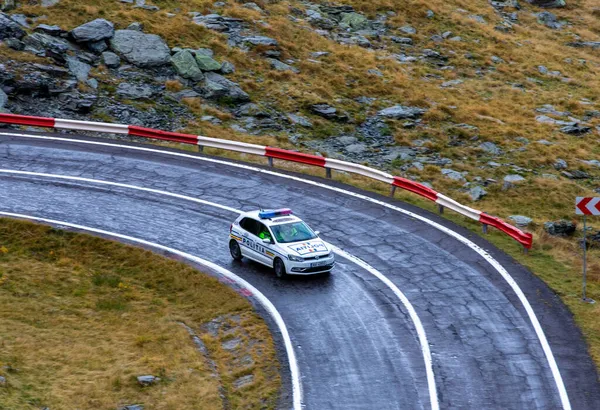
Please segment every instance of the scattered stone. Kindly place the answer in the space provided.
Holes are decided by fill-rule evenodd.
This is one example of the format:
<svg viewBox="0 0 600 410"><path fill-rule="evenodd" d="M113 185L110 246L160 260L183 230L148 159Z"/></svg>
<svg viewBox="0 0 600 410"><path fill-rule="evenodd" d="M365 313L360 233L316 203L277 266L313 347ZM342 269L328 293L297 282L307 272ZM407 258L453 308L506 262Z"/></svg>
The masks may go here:
<svg viewBox="0 0 600 410"><path fill-rule="evenodd" d="M589 179L591 176L587 173L583 171L577 170L566 172L568 171L562 171L560 174L569 179L575 180L582 179Z"/></svg>
<svg viewBox="0 0 600 410"><path fill-rule="evenodd" d="M0 387L2 387L6 386L7 382L5 377L1 376L0 377Z"/></svg>
<svg viewBox="0 0 600 410"><path fill-rule="evenodd" d="M211 99L218 99L225 98L235 103L238 103L250 101L250 96L242 90L238 84L225 78L225 77L213 72L206 72L205 83L200 90L201 94L206 98Z"/></svg>
<svg viewBox="0 0 600 410"><path fill-rule="evenodd" d="M248 44L256 46L273 46L277 47L278 43L275 39L264 36L249 36L251 37L246 37L242 38L242 42Z"/></svg>
<svg viewBox="0 0 600 410"><path fill-rule="evenodd" d="M9 38L13 38L22 39L26 34L19 24L18 24L11 19L10 16L4 13L0 13L0 41Z"/></svg>
<svg viewBox="0 0 600 410"><path fill-rule="evenodd" d="M367 147L366 145L361 143L356 143L358 144L353 144L349 145L345 148L347 152L358 155L362 154L367 151Z"/></svg>
<svg viewBox="0 0 600 410"><path fill-rule="evenodd" d="M222 348L228 351L232 351L238 348L240 345L242 341L240 338L232 338L222 343Z"/></svg>
<svg viewBox="0 0 600 410"><path fill-rule="evenodd" d="M218 71L221 69L222 65L218 62L209 56L200 52L195 55L195 57L198 67L203 71Z"/></svg>
<svg viewBox="0 0 600 410"><path fill-rule="evenodd" d="M442 88L447 88L462 84L465 81L458 79L454 79L456 80L452 80L444 82L441 85Z"/></svg>
<svg viewBox="0 0 600 410"><path fill-rule="evenodd" d="M66 32L59 27L59 26L55 25L39 24L33 31L40 32L53 36L59 36L64 33Z"/></svg>
<svg viewBox="0 0 600 410"><path fill-rule="evenodd" d="M570 42L565 45L577 48L581 48L588 47L594 49L600 49L600 41L580 41L576 42Z"/></svg>
<svg viewBox="0 0 600 410"><path fill-rule="evenodd" d="M263 11L257 4L253 2L251 2L243 4L243 7L248 9L256 11L260 13L264 12Z"/></svg>
<svg viewBox="0 0 600 410"><path fill-rule="evenodd" d="M566 6L566 4L565 0L527 0L530 4L544 8L561 8Z"/></svg>
<svg viewBox="0 0 600 410"><path fill-rule="evenodd" d="M71 31L71 35L76 42L95 42L112 38L115 33L114 24L104 19L97 19L77 27Z"/></svg>
<svg viewBox="0 0 600 410"><path fill-rule="evenodd" d="M169 48L161 37L153 34L146 34L133 30L117 30L110 42L112 50L120 54L129 62L140 67L149 67L160 66L168 64L171 56Z"/></svg>
<svg viewBox="0 0 600 410"><path fill-rule="evenodd" d="M415 119L425 114L427 110L416 107L411 107L398 105L381 110L378 112L378 116L387 118L396 119Z"/></svg>
<svg viewBox="0 0 600 410"><path fill-rule="evenodd" d="M20 51L24 50L25 46L25 44L21 41L15 38L9 38L4 40L4 43L10 48L15 50Z"/></svg>
<svg viewBox="0 0 600 410"><path fill-rule="evenodd" d="M477 22L482 24L486 24L487 23L485 19L482 16L478 15L469 15L468 17L473 20Z"/></svg>
<svg viewBox="0 0 600 410"><path fill-rule="evenodd" d="M96 94L88 94L82 93L74 89L73 91L60 94L58 98L62 103L64 108L71 111L83 114L89 113L95 104L98 98Z"/></svg>
<svg viewBox="0 0 600 410"><path fill-rule="evenodd" d="M108 49L108 44L103 40L99 41L86 43L89 50L96 54L100 54Z"/></svg>
<svg viewBox="0 0 600 410"><path fill-rule="evenodd" d="M252 375L247 375L239 378L234 381L233 384L235 389L239 389L251 384L254 380L254 376Z"/></svg>
<svg viewBox="0 0 600 410"><path fill-rule="evenodd" d="M580 161L586 164L591 166L600 167L600 161L596 160L591 160L587 161L587 160Z"/></svg>
<svg viewBox="0 0 600 410"><path fill-rule="evenodd" d="M108 51L102 53L102 60L105 66L109 68L115 68L119 67L120 63L120 59L119 56L114 53Z"/></svg>
<svg viewBox="0 0 600 410"><path fill-rule="evenodd" d="M407 37L403 37L391 36L390 39L394 42L400 44L408 45L412 45L413 44L413 40L412 39Z"/></svg>
<svg viewBox="0 0 600 410"><path fill-rule="evenodd" d="M494 64L500 64L505 63L505 60L497 56L493 56L492 55L491 60Z"/></svg>
<svg viewBox="0 0 600 410"><path fill-rule="evenodd" d="M489 142L484 142L479 145L478 147L484 151L490 154L495 155L501 155L503 152L495 143L491 142L487 141Z"/></svg>
<svg viewBox="0 0 600 410"><path fill-rule="evenodd" d="M8 101L8 97L6 93L3 91L1 87L0 88L0 110L4 109Z"/></svg>
<svg viewBox="0 0 600 410"><path fill-rule="evenodd" d="M276 59L272 58L267 58L267 60L270 64L272 68L278 71L290 71L295 73L299 73L299 69L290 65L284 63Z"/></svg>
<svg viewBox="0 0 600 410"><path fill-rule="evenodd" d="M333 107L328 104L316 104L311 106L311 110L316 114L328 119L335 119L337 116L337 108Z"/></svg>
<svg viewBox="0 0 600 410"><path fill-rule="evenodd" d="M145 85L139 85L128 83L120 83L117 88L117 95L127 99L137 100L138 99L149 99L154 93L153 89L149 86Z"/></svg>
<svg viewBox="0 0 600 410"><path fill-rule="evenodd" d="M129 25L128 25L126 29L129 30L139 31L142 32L144 27L143 28L143 23L138 22L134 22Z"/></svg>
<svg viewBox="0 0 600 410"><path fill-rule="evenodd" d="M64 55L71 49L71 45L65 40L42 33L37 32L27 36L23 40L26 46L28 46L37 54L53 58L59 61L64 61Z"/></svg>
<svg viewBox="0 0 600 410"><path fill-rule="evenodd" d="M369 69L368 71L367 69L367 74L372 75L378 76L379 77L383 77L384 75L380 70L376 69Z"/></svg>
<svg viewBox="0 0 600 410"><path fill-rule="evenodd" d="M433 18L435 15L435 13L431 10L427 10L426 15L427 18Z"/></svg>
<svg viewBox="0 0 600 410"><path fill-rule="evenodd" d="M520 182L525 181L525 178L520 175L516 174L512 174L510 175L506 175L503 180L504 182L511 183L516 183Z"/></svg>
<svg viewBox="0 0 600 410"><path fill-rule="evenodd" d="M554 161L553 167L557 170L567 169L568 167L568 166L567 162L563 159L558 158L555 162Z"/></svg>
<svg viewBox="0 0 600 410"><path fill-rule="evenodd" d="M453 180L458 181L465 182L466 180L463 174L463 173L450 169L444 168L441 171L442 175L443 175Z"/></svg>
<svg viewBox="0 0 600 410"><path fill-rule="evenodd" d="M231 62L224 61L221 66L221 68L220 72L223 74L230 74L235 72L235 68L234 64L230 63Z"/></svg>
<svg viewBox="0 0 600 410"><path fill-rule="evenodd" d="M407 34L416 34L417 32L417 30L413 27L408 25L404 25L406 26L400 27L400 31L401 31Z"/></svg>
<svg viewBox="0 0 600 410"><path fill-rule="evenodd" d="M478 186L474 186L476 187L471 188L469 192L472 200L474 201L478 201L482 199L483 197L487 195L487 191L485 191L482 187Z"/></svg>
<svg viewBox="0 0 600 410"><path fill-rule="evenodd" d="M348 27L354 30L362 30L368 28L368 19L364 16L355 12L341 14L342 18L340 22L340 27Z"/></svg>
<svg viewBox="0 0 600 410"><path fill-rule="evenodd" d="M567 23L563 22L559 22L557 18L553 13L545 11L537 14L537 18L538 22L552 29L560 29Z"/></svg>
<svg viewBox="0 0 600 410"><path fill-rule="evenodd" d="M544 223L544 230L550 235L555 236L559 236L564 237L571 236L575 233L576 229L576 225L572 222L565 220L562 220L554 222L548 222Z"/></svg>
<svg viewBox="0 0 600 410"><path fill-rule="evenodd" d="M145 375L141 376L138 376L137 379L139 385L143 387L147 387L155 384L161 380L160 378L152 375Z"/></svg>
<svg viewBox="0 0 600 410"><path fill-rule="evenodd" d="M54 6L60 2L60 0L41 0L41 6L46 8Z"/></svg>
<svg viewBox="0 0 600 410"><path fill-rule="evenodd" d="M140 404L136 404L132 405L127 405L123 407L119 408L119 410L144 410L144 406ZM121 0L121 2L124 2L124 0Z"/></svg>
<svg viewBox="0 0 600 410"><path fill-rule="evenodd" d="M512 215L508 217L508 218L512 220L517 226L521 227L525 227L532 223L532 218L520 215Z"/></svg>
<svg viewBox="0 0 600 410"><path fill-rule="evenodd" d="M312 128L313 126L312 122L307 118L296 114L288 114L287 116L290 122L295 125L299 125L308 128Z"/></svg>
<svg viewBox="0 0 600 410"><path fill-rule="evenodd" d="M88 78L91 68L91 66L87 64L82 62L76 58L71 56L66 56L66 60L68 68L72 75L76 77L79 82L85 82Z"/></svg>
<svg viewBox="0 0 600 410"><path fill-rule="evenodd" d="M579 123L572 123L569 125L567 125L561 128L560 131L566 134L579 136L582 135L589 133L591 131L591 127L582 125Z"/></svg>
<svg viewBox="0 0 600 410"><path fill-rule="evenodd" d="M182 77L195 81L199 81L204 79L204 75L198 65L192 53L186 50L184 50L174 54L171 58L171 62L177 73Z"/></svg>

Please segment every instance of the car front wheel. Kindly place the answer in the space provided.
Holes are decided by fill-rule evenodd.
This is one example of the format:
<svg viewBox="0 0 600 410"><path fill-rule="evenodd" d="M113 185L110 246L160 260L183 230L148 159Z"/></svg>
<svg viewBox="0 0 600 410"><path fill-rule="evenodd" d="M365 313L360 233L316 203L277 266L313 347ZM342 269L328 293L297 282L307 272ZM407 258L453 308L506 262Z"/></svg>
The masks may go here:
<svg viewBox="0 0 600 410"><path fill-rule="evenodd" d="M240 247L236 240L230 240L229 245L230 252L233 259L237 261L241 260L242 259L242 255Z"/></svg>
<svg viewBox="0 0 600 410"><path fill-rule="evenodd" d="M278 278L285 278L287 275L285 265L283 261L279 258L274 259L274 269L275 273Z"/></svg>

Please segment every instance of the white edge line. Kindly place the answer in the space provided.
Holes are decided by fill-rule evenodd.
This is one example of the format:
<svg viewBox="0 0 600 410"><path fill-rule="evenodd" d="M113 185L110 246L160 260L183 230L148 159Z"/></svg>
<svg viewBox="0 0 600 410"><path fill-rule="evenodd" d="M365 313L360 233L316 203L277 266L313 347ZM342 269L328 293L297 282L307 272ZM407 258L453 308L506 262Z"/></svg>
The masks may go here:
<svg viewBox="0 0 600 410"><path fill-rule="evenodd" d="M506 269L487 252L470 240L456 232L444 226L425 217L385 202L360 194L340 188L290 175L282 174L248 165L234 163L222 160L156 149L103 142L24 134L6 133L0 133L7 136L72 142L92 145L111 146L134 150L181 157L235 167L259 173L271 175L320 187L377 204L399 212L423 222L453 237L469 247L491 264L506 281L518 297L525 309L537 335L551 370L561 401L563 410L571 410L571 406L565 386L549 343L531 305L518 285Z"/></svg>
<svg viewBox="0 0 600 410"><path fill-rule="evenodd" d="M280 314L275 307L266 296L253 286L242 278L214 263L184 252L158 244L134 237L94 228L66 222L27 215L5 212L0 211L0 215L22 219L32 220L49 224L66 226L77 229L124 240L162 250L179 256L188 260L207 267L210 269L235 282L242 287L251 291L253 295L267 311L275 321L281 333L286 349L291 374L293 397L293 410L302 410L302 392L300 380L300 374L296 358L291 339L284 321Z"/></svg>
<svg viewBox="0 0 600 410"><path fill-rule="evenodd" d="M334 245L328 243L334 252L354 263L376 277L389 287L400 300L406 309L416 329L424 360L431 406L431 410L439 410L439 403L430 350L424 327L414 308L406 296L386 277L374 268L359 258L345 251ZM5 169L0 169L0 174L11 174L33 176L94 183L104 185L115 186L130 189L143 191L165 196L169 196L226 210L240 215L243 211L208 201L155 189L108 181L79 177L35 172Z"/></svg>
<svg viewBox="0 0 600 410"><path fill-rule="evenodd" d="M359 258L333 245L328 243L332 248L334 252L353 262L375 276L391 289L400 300L408 312L411 319L415 326L421 347L423 357L425 364L430 399L432 410L439 410L439 405L436 384L433 369L431 352L424 327L413 306L406 296L400 291L398 287L385 276L377 270Z"/></svg>

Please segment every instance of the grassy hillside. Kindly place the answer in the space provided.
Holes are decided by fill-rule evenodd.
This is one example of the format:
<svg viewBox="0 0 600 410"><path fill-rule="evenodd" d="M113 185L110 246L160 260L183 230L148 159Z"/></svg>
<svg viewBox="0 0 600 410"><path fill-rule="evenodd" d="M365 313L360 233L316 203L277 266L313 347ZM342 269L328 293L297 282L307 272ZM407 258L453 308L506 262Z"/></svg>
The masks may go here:
<svg viewBox="0 0 600 410"><path fill-rule="evenodd" d="M140 403L147 409L197 409L199 402L206 409L231 408L276 408L280 383L276 354L268 328L246 300L218 281L185 265L140 249L81 234L70 233L24 222L0 219L0 374L4 379L0 396L0 409L77 408L113 409ZM140 386L137 376L152 375L161 379L148 387ZM208 357L198 349L189 331L200 337L208 352Z"/></svg>

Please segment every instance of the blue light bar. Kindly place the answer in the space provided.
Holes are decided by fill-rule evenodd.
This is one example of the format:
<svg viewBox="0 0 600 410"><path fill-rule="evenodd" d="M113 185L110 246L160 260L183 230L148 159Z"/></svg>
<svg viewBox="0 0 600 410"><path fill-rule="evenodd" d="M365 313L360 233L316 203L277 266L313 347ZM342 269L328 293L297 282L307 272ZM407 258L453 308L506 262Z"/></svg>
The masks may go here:
<svg viewBox="0 0 600 410"><path fill-rule="evenodd" d="M258 214L261 219L269 219L281 216L285 216L290 215L292 214L292 210L288 208L282 208L284 209L270 210L266 210L262 211Z"/></svg>

